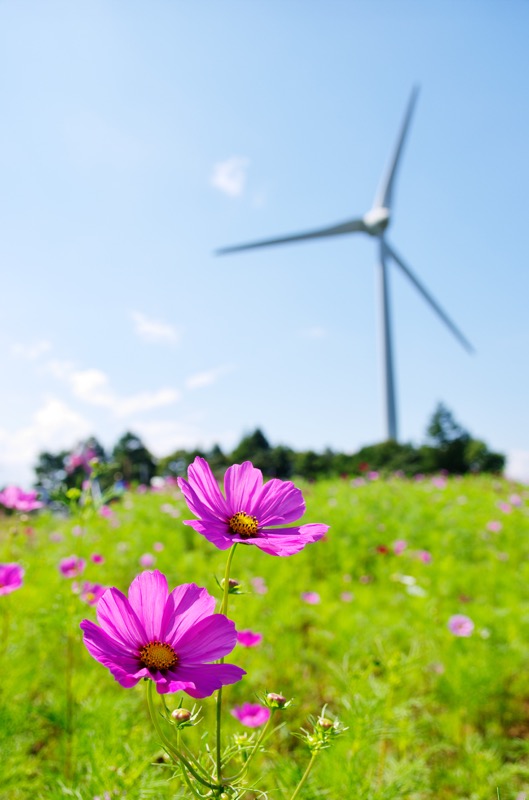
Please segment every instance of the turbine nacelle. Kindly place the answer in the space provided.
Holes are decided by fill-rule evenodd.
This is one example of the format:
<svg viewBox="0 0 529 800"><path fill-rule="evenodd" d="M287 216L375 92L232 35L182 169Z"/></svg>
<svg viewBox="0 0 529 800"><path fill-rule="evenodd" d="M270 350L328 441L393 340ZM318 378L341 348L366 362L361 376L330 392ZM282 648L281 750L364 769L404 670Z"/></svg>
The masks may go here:
<svg viewBox="0 0 529 800"><path fill-rule="evenodd" d="M367 233L373 236L381 236L388 226L390 221L390 209L383 207L375 207L366 213L362 218Z"/></svg>

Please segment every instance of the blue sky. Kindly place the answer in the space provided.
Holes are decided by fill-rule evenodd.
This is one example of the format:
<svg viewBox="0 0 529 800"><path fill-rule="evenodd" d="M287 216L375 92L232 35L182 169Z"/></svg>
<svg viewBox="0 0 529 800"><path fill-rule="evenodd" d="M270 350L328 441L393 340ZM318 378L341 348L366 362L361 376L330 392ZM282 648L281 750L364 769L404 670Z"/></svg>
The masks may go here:
<svg viewBox="0 0 529 800"><path fill-rule="evenodd" d="M477 354L469 357L399 271L390 270L400 439L419 443L437 403L443 401L465 428L508 456L510 473L529 480L527 259L529 143L529 6L524 0L448 2L241 0L182 2L9 2L0 3L2 125L0 129L0 256L2 261L0 359L4 389L0 397L0 483L30 484L38 451L66 448L93 433L108 447L127 429L137 432L158 457L180 447L221 445L228 450L258 425L274 445L350 451L385 438L375 241L360 234L217 258L212 251L221 246L330 225L367 212L390 157L413 84L421 89L398 177L390 241L474 345Z"/></svg>

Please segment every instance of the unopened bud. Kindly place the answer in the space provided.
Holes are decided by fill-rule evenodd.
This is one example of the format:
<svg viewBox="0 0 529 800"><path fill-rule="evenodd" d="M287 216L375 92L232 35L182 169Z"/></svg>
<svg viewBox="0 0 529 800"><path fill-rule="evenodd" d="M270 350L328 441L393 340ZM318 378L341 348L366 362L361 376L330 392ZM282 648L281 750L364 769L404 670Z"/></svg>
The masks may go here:
<svg viewBox="0 0 529 800"><path fill-rule="evenodd" d="M320 717L317 721L317 725L323 730L329 730L334 727L334 723L330 720L326 718L322 717Z"/></svg>
<svg viewBox="0 0 529 800"><path fill-rule="evenodd" d="M274 692L271 692L266 695L266 699L268 703L271 707L279 708L283 708L286 702L286 698L282 695Z"/></svg>
<svg viewBox="0 0 529 800"><path fill-rule="evenodd" d="M172 711L171 715L174 720L179 723L189 721L191 717L191 712L188 710L183 708L179 708Z"/></svg>

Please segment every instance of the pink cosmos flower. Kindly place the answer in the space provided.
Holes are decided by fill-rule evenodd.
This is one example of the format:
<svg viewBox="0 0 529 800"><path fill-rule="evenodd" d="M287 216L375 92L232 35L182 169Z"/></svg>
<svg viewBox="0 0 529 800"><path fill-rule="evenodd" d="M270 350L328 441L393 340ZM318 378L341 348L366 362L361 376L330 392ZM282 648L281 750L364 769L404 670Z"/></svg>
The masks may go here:
<svg viewBox="0 0 529 800"><path fill-rule="evenodd" d="M424 563L426 564L430 564L432 562L433 558L430 552L426 550L422 550L417 553L417 557Z"/></svg>
<svg viewBox="0 0 529 800"><path fill-rule="evenodd" d="M97 553L93 553L90 557L91 561L96 564L100 564L104 563L105 559L103 555Z"/></svg>
<svg viewBox="0 0 529 800"><path fill-rule="evenodd" d="M153 566L155 562L155 558L151 553L146 553L139 557L139 564L144 568L149 568Z"/></svg>
<svg viewBox="0 0 529 800"><path fill-rule="evenodd" d="M497 505L500 510L504 513L507 514L511 513L512 509L510 503L504 502L498 502Z"/></svg>
<svg viewBox="0 0 529 800"><path fill-rule="evenodd" d="M306 592L301 594L302 600L308 604L315 605L320 603L321 601L320 595L316 592Z"/></svg>
<svg viewBox="0 0 529 800"><path fill-rule="evenodd" d="M519 494L512 494L509 499L509 500L512 505L512 506L519 507L522 505L522 499Z"/></svg>
<svg viewBox="0 0 529 800"><path fill-rule="evenodd" d="M59 562L59 569L62 575L66 578L73 578L79 575L84 571L86 563L84 559L78 557L74 555L63 559Z"/></svg>
<svg viewBox="0 0 529 800"><path fill-rule="evenodd" d="M264 579L264 578L257 576L252 579L251 581L254 591L258 594L263 595L268 592L268 588Z"/></svg>
<svg viewBox="0 0 529 800"><path fill-rule="evenodd" d="M188 470L189 482L179 477L178 484L190 509L199 519L184 521L220 549L225 550L237 543L252 544L271 555L288 556L297 553L309 543L315 542L323 537L329 526L322 524L309 524L291 527L284 526L299 519L305 513L305 505L301 491L292 482L273 479L264 484L262 473L248 461L228 468L224 480L225 498L221 493L210 467L204 459L197 457Z"/></svg>
<svg viewBox="0 0 529 800"><path fill-rule="evenodd" d="M497 520L492 520L487 523L486 528L490 531L496 533L498 533L502 528L503 527L501 522Z"/></svg>
<svg viewBox="0 0 529 800"><path fill-rule="evenodd" d="M260 633L254 632L248 629L246 630L242 630L237 633L237 642L243 646L248 648L257 646L261 643L263 639L263 635Z"/></svg>
<svg viewBox="0 0 529 800"><path fill-rule="evenodd" d="M9 486L0 492L0 504L7 508L16 510L27 513L42 507L43 503L37 500L37 491L26 492L20 488L15 486Z"/></svg>
<svg viewBox="0 0 529 800"><path fill-rule="evenodd" d="M169 594L166 577L157 570L141 573L132 582L127 597L115 588L107 589L97 604L96 610L99 626L86 619L79 624L84 634L84 643L92 656L110 670L116 681L126 688L134 686L143 678L153 679L159 694L183 691L195 698L207 697L224 685L232 684L241 679L245 671L236 665L221 663L210 663L222 658L232 651L236 643L236 632L234 623L223 615L214 613L216 600L204 589L192 584L179 585Z"/></svg>
<svg viewBox="0 0 529 800"><path fill-rule="evenodd" d="M23 582L24 570L18 563L0 563L0 595L5 595L21 588Z"/></svg>
<svg viewBox="0 0 529 800"><path fill-rule="evenodd" d="M84 582L80 590L80 598L89 605L96 605L105 592L107 587L100 584L88 582Z"/></svg>
<svg viewBox="0 0 529 800"><path fill-rule="evenodd" d="M395 555L399 555L403 553L406 549L407 547L407 543L406 541L402 539L397 539L393 544L393 550Z"/></svg>
<svg viewBox="0 0 529 800"><path fill-rule="evenodd" d="M467 637L471 635L474 629L474 623L468 616L460 614L452 615L448 622L448 628L454 635L462 637Z"/></svg>
<svg viewBox="0 0 529 800"><path fill-rule="evenodd" d="M252 728L261 726L267 722L271 713L270 709L264 706L257 704L245 703L240 706L235 706L230 713L244 725Z"/></svg>
<svg viewBox="0 0 529 800"><path fill-rule="evenodd" d="M352 602L354 598L354 595L350 592L346 591L341 593L340 598L343 602Z"/></svg>
<svg viewBox="0 0 529 800"><path fill-rule="evenodd" d="M153 550L156 552L160 552L164 550L164 544L161 542L155 542L153 545Z"/></svg>

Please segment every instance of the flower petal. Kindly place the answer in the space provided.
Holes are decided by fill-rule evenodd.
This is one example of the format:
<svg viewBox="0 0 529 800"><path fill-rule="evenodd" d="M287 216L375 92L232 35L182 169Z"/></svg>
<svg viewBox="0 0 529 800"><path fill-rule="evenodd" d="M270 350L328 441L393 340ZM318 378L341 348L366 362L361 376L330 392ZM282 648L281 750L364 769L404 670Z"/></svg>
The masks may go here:
<svg viewBox="0 0 529 800"><path fill-rule="evenodd" d="M302 493L292 482L272 479L263 486L255 504L254 509L251 513L257 517L260 526L277 525L293 522L301 518L305 512L305 504Z"/></svg>
<svg viewBox="0 0 529 800"><path fill-rule="evenodd" d="M246 673L242 668L231 664L207 664L209 665L189 666L179 668L175 676L178 680L178 682L183 681L189 682L188 687L183 690L193 698L201 698L209 696L215 691L225 685L230 685L239 681ZM178 691L180 687L172 688L173 684L168 681L169 688L166 691ZM161 689L157 686L159 692Z"/></svg>
<svg viewBox="0 0 529 800"><path fill-rule="evenodd" d="M170 594L166 603L162 622L160 636L162 640L167 642L178 649L181 637L193 626L205 618L211 616L214 612L216 601L204 588L199 587L195 584L184 584L175 588Z"/></svg>
<svg viewBox="0 0 529 800"><path fill-rule="evenodd" d="M104 632L119 643L132 650L139 650L148 640L145 630L126 597L118 590L114 588L108 588L99 601L96 608L97 618Z"/></svg>
<svg viewBox="0 0 529 800"><path fill-rule="evenodd" d="M229 529L227 523L223 523L197 520L187 520L183 523L190 526L202 535L219 549L226 550L234 544L234 541L242 541L241 537L235 538L228 533Z"/></svg>
<svg viewBox="0 0 529 800"><path fill-rule="evenodd" d="M224 657L234 649L237 639L237 635L234 622L219 614L214 614L193 625L179 641L177 653L183 664L197 664L216 660Z"/></svg>
<svg viewBox="0 0 529 800"><path fill-rule="evenodd" d="M89 620L83 620L80 625L84 635L84 643L92 657L108 668L115 678L122 686L129 688L135 685L140 679L141 665L138 656L118 642Z"/></svg>
<svg viewBox="0 0 529 800"><path fill-rule="evenodd" d="M317 541L323 537L329 528L329 526L323 524L316 523L304 525L299 527L277 528L269 530L260 531L260 535L247 541L270 555L283 556L287 556L292 555L300 551L308 544Z"/></svg>
<svg viewBox="0 0 529 800"><path fill-rule="evenodd" d="M262 472L253 466L251 462L247 461L240 465L233 465L227 469L224 479L224 486L229 513L228 518L239 511L243 511L250 515L254 514L253 510L263 483L263 479Z"/></svg>
<svg viewBox="0 0 529 800"><path fill-rule="evenodd" d="M178 478L178 484L191 511L199 518L227 520L229 515L226 502L220 491L219 487L208 463L202 458L196 457L193 463L189 466L188 473L189 482L182 478Z"/></svg>
<svg viewBox="0 0 529 800"><path fill-rule="evenodd" d="M128 599L131 607L142 624L148 637L145 643L160 638L165 606L169 595L166 577L157 570L141 572L133 581L128 592Z"/></svg>

